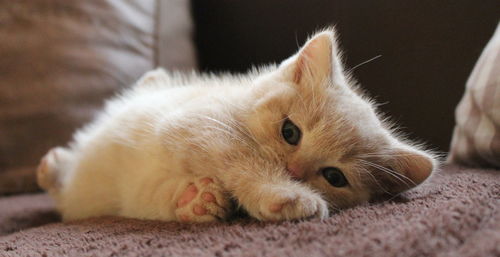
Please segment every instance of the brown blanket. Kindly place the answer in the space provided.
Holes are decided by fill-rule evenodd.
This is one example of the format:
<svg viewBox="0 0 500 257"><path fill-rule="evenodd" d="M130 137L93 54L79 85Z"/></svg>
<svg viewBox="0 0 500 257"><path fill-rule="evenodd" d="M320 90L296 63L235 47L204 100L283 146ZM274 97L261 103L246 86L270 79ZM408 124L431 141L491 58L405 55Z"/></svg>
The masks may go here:
<svg viewBox="0 0 500 257"><path fill-rule="evenodd" d="M108 217L90 219L66 224L59 222L50 200L44 195L29 195L5 197L0 201L0 256L234 256L500 256L500 172L495 170L479 170L446 165L441 172L432 177L430 181L417 189L393 200L360 206L334 214L326 221L312 220L297 222L262 223L246 218L237 219L227 223L192 225Z"/></svg>

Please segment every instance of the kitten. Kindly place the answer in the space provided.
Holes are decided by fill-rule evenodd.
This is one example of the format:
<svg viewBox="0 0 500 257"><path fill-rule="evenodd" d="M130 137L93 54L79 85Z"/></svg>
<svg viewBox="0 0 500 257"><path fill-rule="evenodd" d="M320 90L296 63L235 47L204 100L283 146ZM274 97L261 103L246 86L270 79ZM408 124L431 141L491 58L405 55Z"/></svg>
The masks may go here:
<svg viewBox="0 0 500 257"><path fill-rule="evenodd" d="M391 132L378 118L371 103L357 93L342 66L333 30L325 30L314 35L299 52L278 65L255 70L246 76L183 75L167 73L160 69L146 73L134 86L108 102L96 120L77 132L68 147L59 147L52 150L42 159L37 172L39 184L54 197L64 220L74 220L93 216L116 215L134 218L189 222L204 222L227 218L234 208L231 199L235 199L250 215L260 220L284 220L311 217L326 218L331 210L348 207L365 202L381 194L397 194L421 183L432 173L438 163L432 155L396 139Z"/></svg>

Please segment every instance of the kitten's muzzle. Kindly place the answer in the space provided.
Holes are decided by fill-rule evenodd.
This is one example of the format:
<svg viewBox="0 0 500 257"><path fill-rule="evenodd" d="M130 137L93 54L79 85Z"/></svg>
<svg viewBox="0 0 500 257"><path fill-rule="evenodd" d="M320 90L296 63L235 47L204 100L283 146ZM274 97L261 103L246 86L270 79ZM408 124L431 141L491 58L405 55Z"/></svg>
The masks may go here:
<svg viewBox="0 0 500 257"><path fill-rule="evenodd" d="M289 175L294 179L298 180L302 180L304 177L304 169L299 165L292 163L290 163L288 164L286 169Z"/></svg>

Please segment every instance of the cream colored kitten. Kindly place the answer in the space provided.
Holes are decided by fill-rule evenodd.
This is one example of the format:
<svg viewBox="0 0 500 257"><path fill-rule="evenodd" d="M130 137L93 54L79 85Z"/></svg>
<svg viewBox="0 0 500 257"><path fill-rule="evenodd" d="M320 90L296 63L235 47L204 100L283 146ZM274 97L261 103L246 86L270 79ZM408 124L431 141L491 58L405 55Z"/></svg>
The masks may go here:
<svg viewBox="0 0 500 257"><path fill-rule="evenodd" d="M432 172L437 163L432 156L397 140L377 117L372 104L356 93L343 71L333 30L325 30L313 36L299 52L277 66L271 66L244 76L210 76L194 74L190 76L166 73L161 69L149 72L140 79L135 86L108 102L105 109L95 121L76 133L68 147L59 147L52 150L43 158L38 171L39 184L54 197L65 221L103 215L114 215L145 219L192 222L203 222L226 218L234 208L230 199L235 199L250 215L260 220L280 220L313 217L326 218L331 210L356 205L382 193L396 194L413 187L425 180Z"/></svg>

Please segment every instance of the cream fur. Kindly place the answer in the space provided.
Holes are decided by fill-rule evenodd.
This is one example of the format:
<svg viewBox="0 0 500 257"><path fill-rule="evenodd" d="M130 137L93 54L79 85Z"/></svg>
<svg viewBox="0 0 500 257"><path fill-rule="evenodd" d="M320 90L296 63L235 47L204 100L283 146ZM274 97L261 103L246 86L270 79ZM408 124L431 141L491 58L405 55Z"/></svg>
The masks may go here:
<svg viewBox="0 0 500 257"><path fill-rule="evenodd" d="M107 102L106 107L94 121L76 133L72 142L66 148L56 148L47 154L38 171L39 184L50 192L65 220L70 220L103 215L116 215L134 218L202 222L226 216L232 208L229 200L234 199L254 217L263 220L279 220L312 217L326 218L330 209L348 207L365 201L378 194L385 193L395 194L417 185L430 175L436 165L434 157L396 139L378 118L371 103L356 93L347 75L343 72L333 30L326 30L317 34L296 54L278 66L269 66L242 76L168 73L159 69L147 73L131 88ZM191 214L199 202L178 208L180 199L190 184L217 197L217 205L204 205L208 212L205 216ZM287 117L299 126L303 134L300 144L294 147L285 142L280 134L281 124ZM349 187L335 188L329 185L317 170L329 166L340 168L349 181ZM303 176L301 181L291 179L286 167L293 164L301 169ZM214 179L215 183L205 186L200 180L207 177Z"/></svg>

